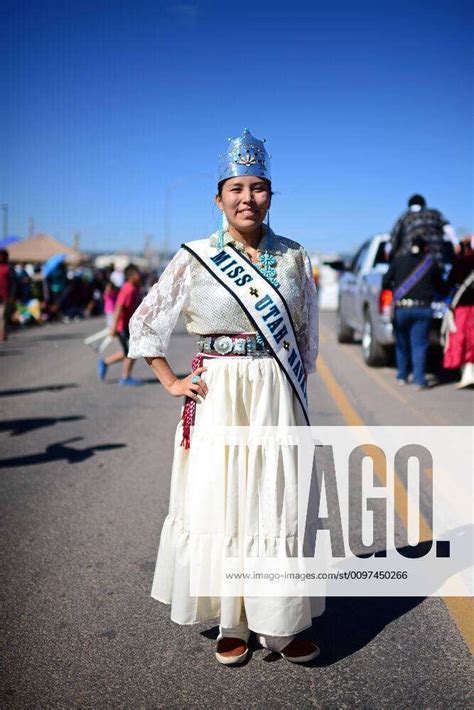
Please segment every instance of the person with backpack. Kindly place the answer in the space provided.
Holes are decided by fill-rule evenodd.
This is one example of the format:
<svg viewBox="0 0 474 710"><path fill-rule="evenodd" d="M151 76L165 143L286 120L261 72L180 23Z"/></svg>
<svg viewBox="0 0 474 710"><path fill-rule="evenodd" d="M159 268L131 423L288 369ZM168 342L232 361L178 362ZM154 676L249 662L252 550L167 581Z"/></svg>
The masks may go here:
<svg viewBox="0 0 474 710"><path fill-rule="evenodd" d="M390 260L400 255L409 253L414 237L422 237L427 243L429 252L441 267L447 260L445 242L449 242L457 246L457 239L453 228L439 210L428 207L425 199L422 195L414 194L408 199L408 208L400 217L393 228L388 248ZM449 250L454 254L453 246Z"/></svg>

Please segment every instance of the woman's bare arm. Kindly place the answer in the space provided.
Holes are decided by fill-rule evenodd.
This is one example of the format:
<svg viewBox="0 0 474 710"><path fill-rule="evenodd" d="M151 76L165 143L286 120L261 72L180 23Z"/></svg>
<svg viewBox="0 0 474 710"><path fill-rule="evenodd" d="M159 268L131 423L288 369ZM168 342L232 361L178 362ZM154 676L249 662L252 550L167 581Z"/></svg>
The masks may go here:
<svg viewBox="0 0 474 710"><path fill-rule="evenodd" d="M195 375L199 375L208 369L203 367L198 368L186 377L181 379L175 374L165 357L145 357L145 359L155 374L158 379L170 395L178 397L185 395L199 402L199 397L205 398L208 391L205 381L201 379L199 383L194 384L190 381Z"/></svg>

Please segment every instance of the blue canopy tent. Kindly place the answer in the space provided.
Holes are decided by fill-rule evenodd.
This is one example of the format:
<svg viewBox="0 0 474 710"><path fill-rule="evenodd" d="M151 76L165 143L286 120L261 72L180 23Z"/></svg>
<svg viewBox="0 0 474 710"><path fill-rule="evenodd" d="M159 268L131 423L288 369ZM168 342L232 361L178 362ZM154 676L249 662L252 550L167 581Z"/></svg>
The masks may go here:
<svg viewBox="0 0 474 710"><path fill-rule="evenodd" d="M14 243L19 242L21 241L20 237L12 235L8 236L4 239L0 241L0 248L5 248L10 245Z"/></svg>

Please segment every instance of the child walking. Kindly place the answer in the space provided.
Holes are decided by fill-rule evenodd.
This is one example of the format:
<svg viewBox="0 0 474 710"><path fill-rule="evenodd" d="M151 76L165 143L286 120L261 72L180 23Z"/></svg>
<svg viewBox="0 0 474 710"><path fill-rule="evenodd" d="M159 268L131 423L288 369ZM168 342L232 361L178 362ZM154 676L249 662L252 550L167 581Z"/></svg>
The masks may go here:
<svg viewBox="0 0 474 710"><path fill-rule="evenodd" d="M106 358L99 358L97 364L99 379L104 380L109 366L122 361L122 376L119 380L119 384L127 386L134 386L142 384L142 380L131 377L134 361L128 357L129 343L129 321L141 301L140 286L141 278L138 269L135 265L131 264L125 270L125 282L118 294L114 311L110 326L110 336L117 336L121 344L123 352L117 352Z"/></svg>

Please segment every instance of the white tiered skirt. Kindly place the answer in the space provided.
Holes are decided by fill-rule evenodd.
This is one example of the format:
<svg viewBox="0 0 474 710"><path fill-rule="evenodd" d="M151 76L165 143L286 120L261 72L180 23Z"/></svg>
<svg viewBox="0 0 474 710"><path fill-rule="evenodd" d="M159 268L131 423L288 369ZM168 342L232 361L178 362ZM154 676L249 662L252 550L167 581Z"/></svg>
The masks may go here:
<svg viewBox="0 0 474 710"><path fill-rule="evenodd" d="M200 623L219 618L222 627L230 628L239 624L243 604L249 628L257 633L275 636L289 636L311 626L312 618L323 613L326 601L320 597L190 596L191 565L197 561L204 574L218 576L222 574L222 556L237 553L237 547L243 545L247 554L263 553L266 557L297 554L298 499L294 447L281 447L276 457L265 455L261 446L249 447L229 446L225 455L216 443L216 430L221 426L238 427L287 426L305 425L299 402L273 357L216 357L205 359L203 365L209 369L201 375L209 387L207 398L197 405L196 420L189 450L181 448L182 424L180 420L176 431L169 511L163 525L151 594L153 598L171 605L171 619L178 624ZM261 526L252 524L261 517Z"/></svg>

